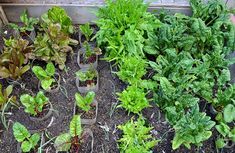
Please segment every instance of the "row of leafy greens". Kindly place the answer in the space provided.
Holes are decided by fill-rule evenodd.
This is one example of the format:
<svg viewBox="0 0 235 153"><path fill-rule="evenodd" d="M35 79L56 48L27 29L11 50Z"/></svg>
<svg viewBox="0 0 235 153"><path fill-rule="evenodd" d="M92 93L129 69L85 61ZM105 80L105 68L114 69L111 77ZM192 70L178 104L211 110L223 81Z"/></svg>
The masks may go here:
<svg viewBox="0 0 235 153"><path fill-rule="evenodd" d="M100 9L98 13L99 20L96 22L100 29L96 34L96 38L99 46L104 48L106 52L105 55L106 60L115 62L118 66L119 70L117 74L120 79L131 86L118 95L121 102L119 106L125 108L128 112L139 114L142 109L149 106L145 93L150 89L153 94L154 102L165 112L167 121L172 125L175 130L175 136L172 143L172 148L176 149L183 145L189 148L194 144L201 147L203 142L211 137L213 127L217 123L216 128L221 135L216 142L217 149L224 147L228 138L235 142L235 127L229 127L228 123L233 122L235 113L234 92L234 86L230 82L230 75L229 66L235 62L235 60L229 56L235 48L235 27L230 20L230 13L232 13L223 2L216 0L210 0L206 3L200 0L191 0L192 16L188 16L178 13L172 15L165 12L161 12L155 16L147 12L147 5L140 0L119 0L115 1L109 0L106 7ZM219 112L214 121L205 113L199 109L199 103L208 104L215 108ZM154 73L149 81L144 79L149 65Z"/></svg>

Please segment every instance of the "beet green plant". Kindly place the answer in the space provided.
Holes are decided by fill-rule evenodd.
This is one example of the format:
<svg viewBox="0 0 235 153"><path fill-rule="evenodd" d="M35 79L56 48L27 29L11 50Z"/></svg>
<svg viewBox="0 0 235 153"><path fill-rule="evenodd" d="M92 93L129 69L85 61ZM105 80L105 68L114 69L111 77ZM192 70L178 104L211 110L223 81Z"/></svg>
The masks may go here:
<svg viewBox="0 0 235 153"><path fill-rule="evenodd" d="M215 124L215 122L211 120L209 116L206 116L206 113L203 113L199 112L199 107L198 105L194 105L196 106L194 107L188 112L178 121L176 123L174 126L175 131L175 135L172 144L172 148L175 149L179 148L181 144L182 145L186 146L189 150L191 148L190 144L194 144L198 146L201 146L203 141L204 141L210 138L212 134L211 129Z"/></svg>
<svg viewBox="0 0 235 153"><path fill-rule="evenodd" d="M23 26L19 26L15 24L11 23L10 22L10 26L14 29L24 33L27 32L32 31L34 30L34 26L39 22L39 19L30 17L29 18L27 12L25 9L21 15L20 14L20 19L23 24L24 24Z"/></svg>
<svg viewBox="0 0 235 153"><path fill-rule="evenodd" d="M143 118L141 117L139 117L137 121L133 121L133 119L123 125L119 125L118 128L123 131L123 137L118 140L119 144L120 152L123 153L150 153L152 148L158 143L158 140L155 140L153 136L150 133L150 131L154 128L152 127L147 127Z"/></svg>
<svg viewBox="0 0 235 153"><path fill-rule="evenodd" d="M90 38L94 31L90 26L90 25L91 24L87 23L83 25L80 25L80 29L81 33L85 36L86 40L86 41L90 41Z"/></svg>
<svg viewBox="0 0 235 153"><path fill-rule="evenodd" d="M49 62L51 63L48 63L45 70L42 67L38 66L33 66L32 70L33 72L40 81L41 83L41 87L45 90L50 90L53 83L57 81L54 78L55 72L55 68L53 64L54 63Z"/></svg>
<svg viewBox="0 0 235 153"><path fill-rule="evenodd" d="M42 15L43 25L42 23L43 28L47 28L50 24L59 24L61 27L61 31L63 31L63 33L70 34L72 34L74 30L73 29L72 21L70 17L69 17L64 9L60 7L56 6L55 6L50 9L46 13Z"/></svg>
<svg viewBox="0 0 235 153"><path fill-rule="evenodd" d="M128 86L122 93L117 93L117 94L119 98L117 99L121 101L121 104L117 107L122 107L128 111L128 115L130 112L138 114L140 113L142 109L149 107L150 107L148 100L146 97L146 94L142 88L138 88L138 87L134 85L130 85L132 86Z"/></svg>
<svg viewBox="0 0 235 153"><path fill-rule="evenodd" d="M79 152L80 146L82 142L83 138L83 130L81 126L81 121L80 116L76 115L74 115L72 121L70 123L70 129L68 133L65 133L60 135L56 138L55 143L54 145L57 151L64 151L77 152L75 153Z"/></svg>
<svg viewBox="0 0 235 153"><path fill-rule="evenodd" d="M33 97L28 94L24 94L20 96L20 100L22 104L25 108L25 112L30 114L31 115L35 116L41 113L42 112L45 105L48 104L49 100L44 94L42 91L39 91L35 97Z"/></svg>
<svg viewBox="0 0 235 153"><path fill-rule="evenodd" d="M27 45L30 43L26 40L21 39L15 40L17 39L12 39L10 40L5 40L6 44L6 46L3 51L1 55L0 53L0 77L5 78L10 78L15 80L19 79L22 75L30 69L30 67L28 64L27 66L29 55L32 51L32 47Z"/></svg>
<svg viewBox="0 0 235 153"><path fill-rule="evenodd" d="M122 62L120 62L119 69L120 69L117 73L118 77L123 81L127 83L133 83L139 80L145 75L147 71L146 70L146 64L145 60L141 59L142 58L130 57L126 57L122 59Z"/></svg>
<svg viewBox="0 0 235 153"><path fill-rule="evenodd" d="M16 140L21 143L21 150L24 152L36 151L36 148L40 140L40 135L37 133L35 133L31 135L30 132L26 129L27 128L18 122L15 122L13 126L13 133Z"/></svg>
<svg viewBox="0 0 235 153"><path fill-rule="evenodd" d="M76 105L84 111L87 112L91 109L91 105L94 101L95 97L95 92L91 91L89 92L83 97L81 94L77 93L75 95Z"/></svg>

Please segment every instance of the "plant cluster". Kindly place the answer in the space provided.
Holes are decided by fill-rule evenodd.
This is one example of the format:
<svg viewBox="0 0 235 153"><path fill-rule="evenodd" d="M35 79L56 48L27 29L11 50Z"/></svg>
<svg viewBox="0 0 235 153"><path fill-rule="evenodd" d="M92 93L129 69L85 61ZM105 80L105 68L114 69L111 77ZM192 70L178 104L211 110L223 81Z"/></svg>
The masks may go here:
<svg viewBox="0 0 235 153"><path fill-rule="evenodd" d="M97 73L95 69L91 67L90 68L84 71L81 71L81 70L77 72L76 71L76 75L83 84L84 82L86 86L94 86L95 84L95 80L93 79L97 78Z"/></svg>
<svg viewBox="0 0 235 153"><path fill-rule="evenodd" d="M141 117L139 117L137 121L133 121L133 119L123 125L119 125L118 128L123 131L123 136L122 138L118 140L119 144L120 152L123 153L150 153L151 148L153 148L158 142L150 133L150 131L154 128L150 127L147 127L143 118Z"/></svg>

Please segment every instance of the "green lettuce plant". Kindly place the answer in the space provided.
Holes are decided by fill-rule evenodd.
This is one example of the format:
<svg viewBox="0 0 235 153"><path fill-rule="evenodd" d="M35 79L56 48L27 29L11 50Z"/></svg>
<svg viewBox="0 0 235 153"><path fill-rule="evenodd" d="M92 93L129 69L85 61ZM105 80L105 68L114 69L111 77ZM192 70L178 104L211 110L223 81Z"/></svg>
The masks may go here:
<svg viewBox="0 0 235 153"><path fill-rule="evenodd" d="M3 51L0 55L0 77L5 78L10 78L14 80L15 80L19 79L22 75L30 69L30 67L28 64L28 59L30 56L31 51L32 53L32 47L27 45L30 43L26 40L20 39L11 39L9 40L5 40L6 45L3 50Z"/></svg>
<svg viewBox="0 0 235 153"><path fill-rule="evenodd" d="M45 90L50 90L52 86L53 83L57 81L54 78L55 72L55 68L53 64L53 63L50 62L50 64L49 62L46 66L46 67L45 71L42 67L38 66L33 66L32 70L33 72L40 81L41 83L41 87Z"/></svg>
<svg viewBox="0 0 235 153"><path fill-rule="evenodd" d="M23 26L19 26L13 23L10 23L10 26L14 29L24 33L31 31L35 30L34 29L34 27L39 21L39 19L38 18L28 17L27 11L25 9L20 16L20 19L23 24L24 24Z"/></svg>
<svg viewBox="0 0 235 153"><path fill-rule="evenodd" d="M156 140L150 133L150 131L154 128L146 126L145 121L142 117L139 117L137 121L133 121L133 118L128 122L123 125L119 125L118 128L118 129L122 130L123 134L121 138L118 140L119 144L119 148L121 153L148 153L152 152L151 149L152 148L160 141L158 140Z"/></svg>
<svg viewBox="0 0 235 153"><path fill-rule="evenodd" d="M121 101L121 104L117 107L122 107L128 111L128 115L131 112L137 114L139 114L140 113L142 109L149 107L150 107L148 99L146 98L146 94L142 88L138 88L138 87L134 85L130 85L132 86L128 86L122 93L117 93L118 97L119 98L117 99Z"/></svg>
<svg viewBox="0 0 235 153"><path fill-rule="evenodd" d="M79 41L71 39L68 34L67 34L62 31L62 27L61 25L57 23L58 24L49 24L45 30L45 33L43 34L39 34L36 38L34 44L35 48L33 53L36 58L43 60L47 62L49 61L53 61L57 64L58 64L60 69L64 69L67 56L68 53L73 52L73 48L68 45L77 45Z"/></svg>
<svg viewBox="0 0 235 153"><path fill-rule="evenodd" d="M40 135L37 133L35 133L31 135L29 131L27 130L25 126L24 126L18 122L15 122L13 126L13 134L16 140L20 143L21 143L21 150L24 152L36 151L36 148L40 140Z"/></svg>
<svg viewBox="0 0 235 153"><path fill-rule="evenodd" d="M91 109L91 105L94 101L95 96L95 92L91 91L89 92L83 97L81 94L77 93L75 95L76 105L84 111L87 112Z"/></svg>
<svg viewBox="0 0 235 153"><path fill-rule="evenodd" d="M172 147L174 150L178 148L182 145L186 146L189 150L191 148L191 144L194 144L198 146L201 146L203 142L204 141L210 138L212 134L211 129L215 124L215 122L211 120L209 116L206 116L206 113L199 112L199 106L197 105L194 107L188 112L179 120L178 120L174 126L175 131L175 135L173 140L172 143Z"/></svg>
<svg viewBox="0 0 235 153"><path fill-rule="evenodd" d="M121 80L127 83L134 83L139 80L145 75L147 71L146 70L146 64L145 60L141 59L142 58L130 57L126 57L122 59L122 63L121 61L119 67L120 70L116 73Z"/></svg>
<svg viewBox="0 0 235 153"><path fill-rule="evenodd" d="M42 91L39 91L35 97L33 97L28 94L24 94L20 96L20 100L22 104L25 108L25 112L30 114L31 115L35 116L41 113L42 112L45 105L48 104L49 100L44 94Z"/></svg>
<svg viewBox="0 0 235 153"><path fill-rule="evenodd" d="M67 133L62 134L57 137L55 141L54 145L57 151L64 151L79 152L80 146L83 140L83 130L81 126L81 120L79 115L74 115L70 123L69 132Z"/></svg>
<svg viewBox="0 0 235 153"><path fill-rule="evenodd" d="M42 25L43 28L47 29L47 26L50 26L52 24L59 24L61 27L61 31L66 34L72 34L74 31L71 18L69 17L64 9L58 6L54 6L47 11L49 12L44 13L41 17L43 22Z"/></svg>

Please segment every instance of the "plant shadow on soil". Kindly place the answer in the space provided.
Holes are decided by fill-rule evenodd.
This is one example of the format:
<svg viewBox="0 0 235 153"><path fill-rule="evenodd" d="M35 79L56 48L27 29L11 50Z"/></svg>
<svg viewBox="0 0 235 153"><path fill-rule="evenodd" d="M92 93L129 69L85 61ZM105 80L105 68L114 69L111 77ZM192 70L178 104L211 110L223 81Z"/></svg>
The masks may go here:
<svg viewBox="0 0 235 153"><path fill-rule="evenodd" d="M118 102L115 92L121 92L126 86L113 74L111 72L109 63L101 60L99 60L98 66L98 70L100 78L100 85L99 90L96 95L96 98L99 104L97 120L97 123L88 127L93 131L94 137L94 144L93 153L120 153L117 145L117 141L121 136L121 132L117 129L117 125L125 123L130 119L133 114L127 115L126 111L122 109L114 109ZM76 58L77 54L77 48L73 55L69 56L66 64L67 70L65 71L56 70L62 76L61 85L63 89L66 89L68 98L66 98L65 94L60 91L54 94L46 93L49 98L54 110L53 116L55 118L51 126L47 128L47 132L52 138L62 133L68 132L69 123L72 119L75 99L74 96L76 92L78 92L75 81L75 72L79 70ZM156 105L152 104L153 107L149 108L143 110L143 116L147 119L147 124L153 126L152 134L158 139L163 139L159 144L155 146L153 152L156 153L193 153L197 152L197 147L192 147L191 151L181 146L178 150L174 151L171 148L171 144L174 134L172 128L165 120L162 112L160 112ZM19 109L14 107L7 111L12 111L12 115L8 115L7 118L10 122L9 130L8 131L4 129L0 134L0 153L17 153L16 149L17 143L13 136L12 126L14 122L18 121L24 125L30 130L43 130L51 122L51 118L50 118L43 122L34 122L29 119L29 115L24 112L22 105ZM35 94L38 92L38 81L34 74L30 70L22 76L22 80L19 81L23 87L16 83L14 83L14 88L13 95L16 95L18 101L21 94L26 93L32 94L31 92ZM207 140L199 150L200 153L216 153L214 142L216 138L214 136ZM90 153L90 143L84 143L81 149L81 153ZM49 149L47 153L56 153L51 144L45 148ZM46 66L45 62L34 61L33 64L37 65ZM1 79L0 82L5 88L8 84L6 80ZM226 152L230 153L235 152L235 148L231 148L230 150L225 150L222 152Z"/></svg>

